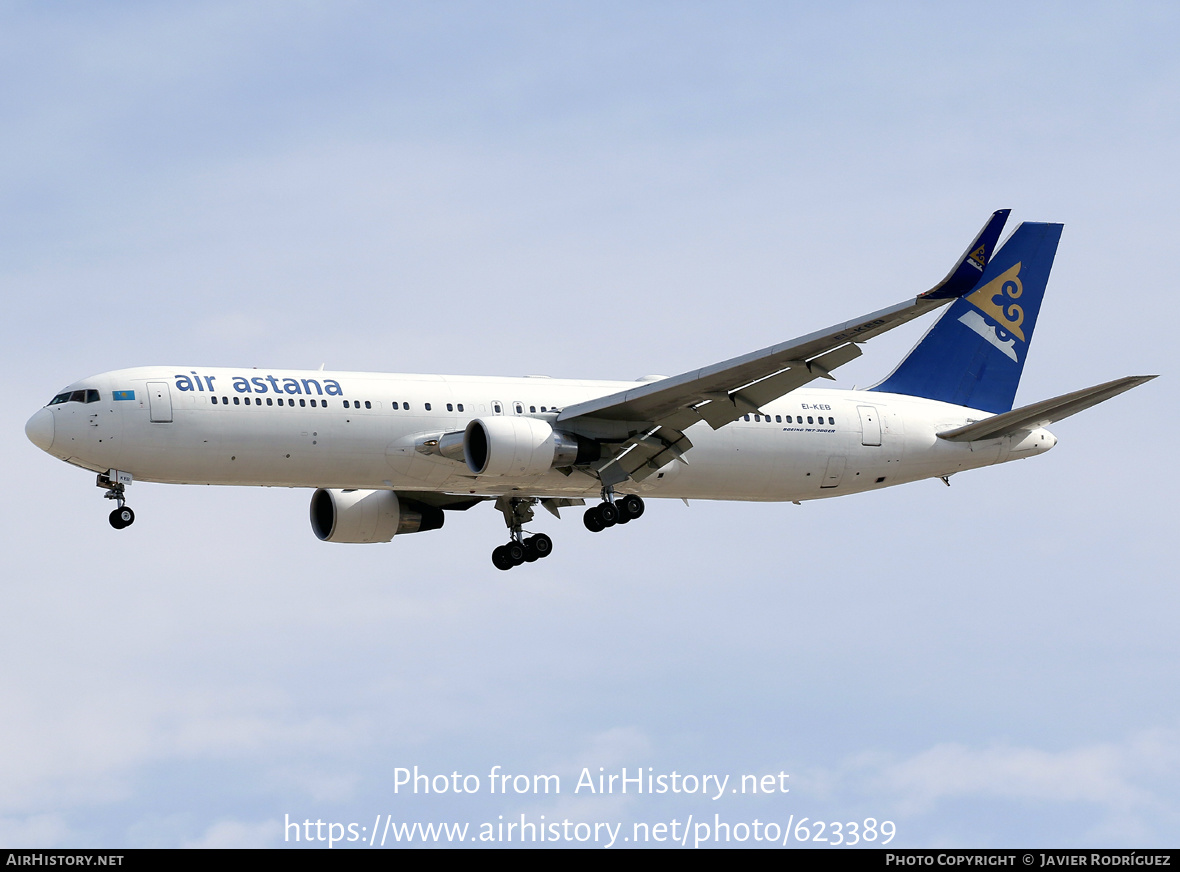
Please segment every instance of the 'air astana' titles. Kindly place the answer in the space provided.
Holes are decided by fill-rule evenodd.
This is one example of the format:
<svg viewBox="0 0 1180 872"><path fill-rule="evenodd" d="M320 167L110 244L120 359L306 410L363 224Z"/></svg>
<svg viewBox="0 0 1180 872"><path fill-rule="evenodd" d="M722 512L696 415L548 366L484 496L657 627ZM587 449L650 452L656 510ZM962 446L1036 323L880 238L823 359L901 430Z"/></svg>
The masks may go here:
<svg viewBox="0 0 1180 872"><path fill-rule="evenodd" d="M269 375L248 377L235 375L230 377L232 381L231 389L237 393L277 394L342 396L343 392L340 383L334 379L299 379ZM191 370L189 375L179 374L174 375L176 390L183 391L213 392L224 389L215 386L216 376L199 375Z"/></svg>

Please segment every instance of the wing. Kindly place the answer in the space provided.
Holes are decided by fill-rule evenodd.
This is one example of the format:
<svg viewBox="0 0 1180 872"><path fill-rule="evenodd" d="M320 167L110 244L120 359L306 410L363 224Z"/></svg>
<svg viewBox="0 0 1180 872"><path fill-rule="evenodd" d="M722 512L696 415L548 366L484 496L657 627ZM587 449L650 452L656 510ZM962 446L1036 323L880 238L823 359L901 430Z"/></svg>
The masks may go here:
<svg viewBox="0 0 1180 872"><path fill-rule="evenodd" d="M692 444L682 431L703 419L715 430L818 378L832 378L829 372L861 355L859 344L927 313L973 290L995 248L1010 209L995 212L945 278L930 290L904 302L806 336L699 369L564 408L556 421L565 429L619 444L595 469L606 486L630 479L641 480L672 460L683 457Z"/></svg>

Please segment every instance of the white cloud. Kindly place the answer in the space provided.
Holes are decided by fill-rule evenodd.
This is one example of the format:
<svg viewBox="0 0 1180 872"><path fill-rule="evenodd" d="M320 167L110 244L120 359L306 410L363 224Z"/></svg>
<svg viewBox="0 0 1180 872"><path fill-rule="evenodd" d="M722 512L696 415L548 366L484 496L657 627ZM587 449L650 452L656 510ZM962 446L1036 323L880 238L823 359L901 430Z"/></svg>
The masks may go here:
<svg viewBox="0 0 1180 872"><path fill-rule="evenodd" d="M8 847L46 847L71 845L71 830L61 814L49 813L19 817L0 817L0 845Z"/></svg>
<svg viewBox="0 0 1180 872"><path fill-rule="evenodd" d="M212 824L199 838L182 842L181 847L218 849L229 848L257 848L274 847L280 837L283 824L278 819L254 823L229 820L223 820Z"/></svg>
<svg viewBox="0 0 1180 872"><path fill-rule="evenodd" d="M1103 843L1161 837L1146 821L1180 819L1180 799L1174 787L1180 772L1180 729L1157 728L1134 733L1123 741L1094 743L1056 750L1000 743L975 748L961 743L941 743L907 757L871 752L850 758L840 767L808 773L805 778L824 786L824 792L840 801L870 797L889 806L891 813L912 823L920 819L938 819L950 807L963 802L974 808L982 802L997 802L1007 807L1037 808L1045 811L1086 808L1084 828Z"/></svg>

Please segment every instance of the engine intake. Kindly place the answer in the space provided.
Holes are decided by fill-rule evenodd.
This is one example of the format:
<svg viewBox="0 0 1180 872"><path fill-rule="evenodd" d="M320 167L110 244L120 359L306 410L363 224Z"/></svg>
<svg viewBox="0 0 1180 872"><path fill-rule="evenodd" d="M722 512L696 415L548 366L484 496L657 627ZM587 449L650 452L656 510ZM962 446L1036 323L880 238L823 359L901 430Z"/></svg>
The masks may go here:
<svg viewBox="0 0 1180 872"><path fill-rule="evenodd" d="M396 492L385 490L337 489L320 488L313 493L310 508L310 516L313 532L322 541L354 543L388 542L397 534L419 532L441 528L444 522L444 515L441 509L397 496Z"/></svg>

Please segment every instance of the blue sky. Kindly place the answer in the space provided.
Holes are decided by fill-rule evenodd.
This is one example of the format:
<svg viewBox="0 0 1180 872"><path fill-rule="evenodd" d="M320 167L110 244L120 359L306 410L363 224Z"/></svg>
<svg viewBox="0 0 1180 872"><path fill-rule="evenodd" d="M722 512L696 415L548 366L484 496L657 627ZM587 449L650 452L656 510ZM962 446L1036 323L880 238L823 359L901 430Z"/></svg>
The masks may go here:
<svg viewBox="0 0 1180 872"><path fill-rule="evenodd" d="M0 844L47 846L280 845L290 819L479 821L528 814L625 823L703 817L895 821L897 846L1122 846L1173 844L1180 824L1180 751L1172 494L1169 318L1178 194L1178 13L1168 4L893 4L358 4L7 4L0 12L0 251L6 399L0 445L13 476L1 515L8 569L0 600ZM1061 442L1046 457L850 499L793 505L651 503L642 523L591 537L574 514L537 524L557 541L551 560L503 575L487 559L504 526L487 506L449 518L445 530L370 547L323 545L307 529L308 492L133 485L136 526L115 534L88 475L43 455L24 438L23 421L65 384L96 371L158 363L624 378L701 366L891 304L936 282L993 209L1067 225L1018 401L1026 403L1127 374L1162 373L1161 379L1053 428ZM405 796L392 788L398 767L427 771L560 773L571 785L583 767L727 774L789 772L790 794L753 798ZM842 386L875 382L921 334L917 325L874 341L841 375Z"/></svg>

